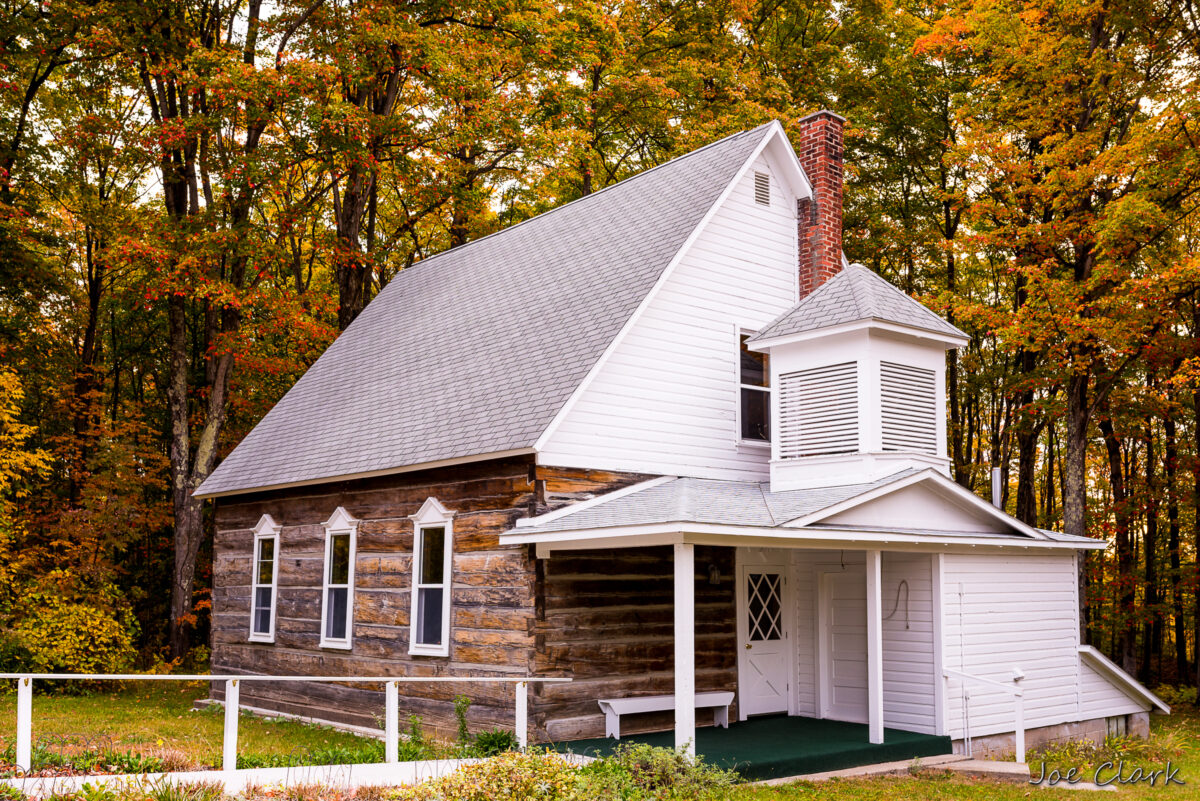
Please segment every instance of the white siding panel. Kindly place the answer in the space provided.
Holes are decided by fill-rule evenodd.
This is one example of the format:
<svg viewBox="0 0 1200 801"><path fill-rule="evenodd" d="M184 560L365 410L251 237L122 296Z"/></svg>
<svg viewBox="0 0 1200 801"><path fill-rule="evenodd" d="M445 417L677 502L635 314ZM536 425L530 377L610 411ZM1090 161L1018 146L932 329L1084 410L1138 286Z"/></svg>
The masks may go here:
<svg viewBox="0 0 1200 801"><path fill-rule="evenodd" d="M1013 667L1021 667L1026 677L1022 683L1025 694L1025 717L1027 729L1080 719L1078 634L1075 586L1075 554L1014 556L947 554L943 556L943 653L946 667L1003 682L1011 682ZM1013 731L1013 699L1005 693L973 685L968 713L973 736ZM953 680L947 686L946 701L949 734L957 739L963 737L964 715L962 684Z"/></svg>
<svg viewBox="0 0 1200 801"><path fill-rule="evenodd" d="M541 464L740 480L767 480L769 448L740 443L737 328L756 331L796 303L797 277L795 202L765 156L753 165L689 249L647 307L549 438L538 456ZM754 171L771 173L771 205L756 203Z"/></svg>
<svg viewBox="0 0 1200 801"><path fill-rule="evenodd" d="M1136 700L1120 690L1106 677L1097 671L1084 660L1082 665L1080 693L1081 697L1081 718L1086 719L1123 715L1145 711L1147 706L1146 702Z"/></svg>
<svg viewBox="0 0 1200 801"><path fill-rule="evenodd" d="M934 634L931 557L927 554L884 553L882 559L883 648L884 694L884 720L887 727L933 734L937 728L935 695ZM908 598L901 589L901 581L906 582Z"/></svg>

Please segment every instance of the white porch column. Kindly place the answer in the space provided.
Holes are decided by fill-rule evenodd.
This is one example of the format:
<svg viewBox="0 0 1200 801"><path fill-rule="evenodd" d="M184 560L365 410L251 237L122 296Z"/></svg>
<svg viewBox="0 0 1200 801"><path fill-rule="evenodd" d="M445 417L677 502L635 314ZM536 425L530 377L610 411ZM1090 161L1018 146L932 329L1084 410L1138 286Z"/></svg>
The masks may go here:
<svg viewBox="0 0 1200 801"><path fill-rule="evenodd" d="M881 552L877 550L868 550L866 557L867 669L869 742L875 744L884 743L883 703L883 663L881 577Z"/></svg>
<svg viewBox="0 0 1200 801"><path fill-rule="evenodd" d="M675 749L687 749L689 753L694 754L695 728L695 653L694 586L695 582L694 549L693 544L675 544L674 549L674 645Z"/></svg>

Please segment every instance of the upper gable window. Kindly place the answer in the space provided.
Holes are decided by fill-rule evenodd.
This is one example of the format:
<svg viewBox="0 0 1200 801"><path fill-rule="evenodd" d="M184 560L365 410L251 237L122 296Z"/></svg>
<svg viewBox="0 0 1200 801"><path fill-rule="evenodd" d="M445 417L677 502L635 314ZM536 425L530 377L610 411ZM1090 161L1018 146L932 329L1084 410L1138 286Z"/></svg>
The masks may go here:
<svg viewBox="0 0 1200 801"><path fill-rule="evenodd" d="M745 344L752 334L739 333L740 433L741 439L754 442L770 442L770 398L768 358L766 354L750 351Z"/></svg>
<svg viewBox="0 0 1200 801"><path fill-rule="evenodd" d="M434 498L428 498L416 515L410 516L414 523L413 571L410 616L410 654L438 656L449 656L452 574L453 514Z"/></svg>
<svg viewBox="0 0 1200 801"><path fill-rule="evenodd" d="M251 587L251 622L249 640L257 642L273 642L278 575L279 527L270 516L264 514L254 529Z"/></svg>
<svg viewBox="0 0 1200 801"><path fill-rule="evenodd" d="M755 202L764 205L770 205L771 201L770 184L770 177L768 173L755 171L754 176Z"/></svg>
<svg viewBox="0 0 1200 801"><path fill-rule="evenodd" d="M325 524L326 535L320 647L350 649L352 640L354 585L357 522L344 509L339 507Z"/></svg>

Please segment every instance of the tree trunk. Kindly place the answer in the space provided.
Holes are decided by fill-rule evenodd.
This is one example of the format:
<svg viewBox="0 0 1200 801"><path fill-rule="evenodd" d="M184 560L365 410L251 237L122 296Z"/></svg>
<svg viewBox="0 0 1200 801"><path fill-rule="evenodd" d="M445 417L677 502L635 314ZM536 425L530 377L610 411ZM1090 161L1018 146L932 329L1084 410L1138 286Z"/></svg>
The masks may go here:
<svg viewBox="0 0 1200 801"><path fill-rule="evenodd" d="M1134 577L1135 557L1130 536L1133 511L1127 497L1124 467L1120 442L1110 419L1102 419L1098 424L1103 435L1109 462L1109 474L1115 520L1114 536L1117 565L1117 585L1119 632L1118 639L1117 660L1124 670L1132 675L1136 670L1136 631L1134 627L1135 581Z"/></svg>
<svg viewBox="0 0 1200 801"><path fill-rule="evenodd" d="M1187 680L1188 674L1187 637L1181 571L1179 509L1176 481L1178 453L1176 426L1172 411L1164 416L1166 489L1168 524L1168 545L1170 564L1170 579L1172 602L1173 632L1175 643L1176 671L1174 683L1178 684Z"/></svg>
<svg viewBox="0 0 1200 801"><path fill-rule="evenodd" d="M1076 371L1071 374L1067 382L1067 426L1065 452L1062 462L1064 491L1063 498L1064 532L1076 536L1086 536L1086 458L1089 417L1088 398L1089 374ZM1080 559L1079 581L1080 625L1080 643L1088 643L1087 576L1087 556Z"/></svg>
<svg viewBox="0 0 1200 801"><path fill-rule="evenodd" d="M1145 571L1144 593L1145 625L1143 636L1140 677L1143 683L1150 683L1153 657L1161 654L1162 628L1158 581L1158 513L1156 467L1153 432L1151 422L1147 418L1145 433L1146 451L1145 470L1147 495L1146 524L1143 548Z"/></svg>

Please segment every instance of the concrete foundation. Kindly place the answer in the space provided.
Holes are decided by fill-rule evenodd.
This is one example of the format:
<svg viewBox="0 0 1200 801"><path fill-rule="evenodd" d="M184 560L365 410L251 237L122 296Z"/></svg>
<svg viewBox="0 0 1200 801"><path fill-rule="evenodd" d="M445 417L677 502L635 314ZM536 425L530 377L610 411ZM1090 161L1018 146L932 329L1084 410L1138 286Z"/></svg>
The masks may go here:
<svg viewBox="0 0 1200 801"><path fill-rule="evenodd" d="M1025 731L1026 749L1030 750L1053 744L1071 741L1087 740L1097 744L1103 743L1106 737L1127 735L1145 738L1149 736L1149 711L1132 714L1087 720L1029 729ZM972 737L972 756L977 758L996 759L1012 756L1015 749L1015 734L1011 732ZM965 740L953 740L954 754L966 754Z"/></svg>

